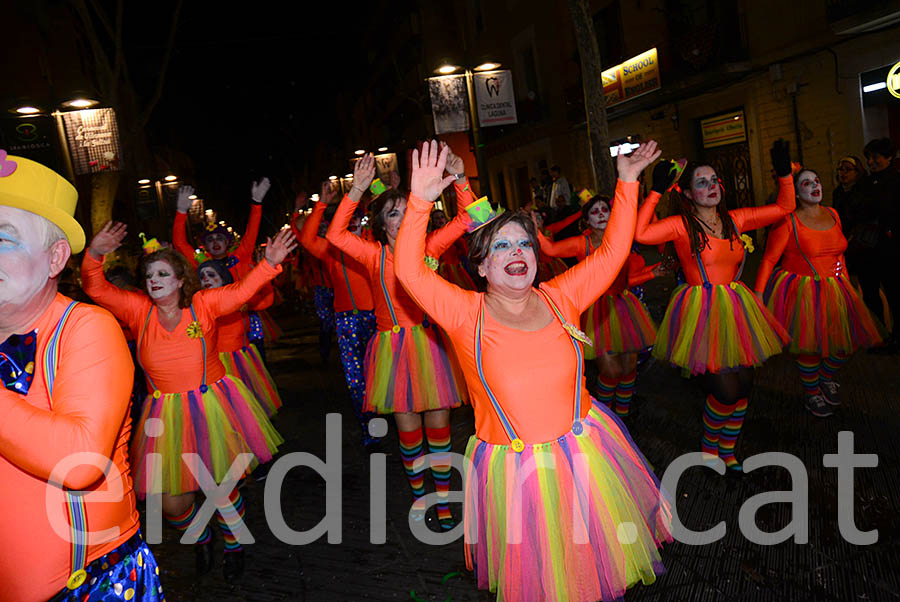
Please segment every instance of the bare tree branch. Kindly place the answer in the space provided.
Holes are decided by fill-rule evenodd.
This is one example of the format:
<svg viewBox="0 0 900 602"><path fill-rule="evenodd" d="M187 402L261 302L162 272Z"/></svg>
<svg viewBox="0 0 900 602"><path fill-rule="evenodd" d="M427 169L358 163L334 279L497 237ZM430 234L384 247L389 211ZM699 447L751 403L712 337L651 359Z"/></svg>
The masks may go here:
<svg viewBox="0 0 900 602"><path fill-rule="evenodd" d="M160 70L155 91L153 96L138 120L141 127L145 126L155 106L161 97L163 91L167 69L174 49L175 41L181 8L184 0L178 0L177 4L173 13L165 54Z"/></svg>
<svg viewBox="0 0 900 602"><path fill-rule="evenodd" d="M115 86L115 80L112 80L112 73L104 50L100 42L96 31L94 27L92 17L84 0L71 0L72 6L78 14L85 29L86 36L90 44L96 68L101 72L100 76L107 80L108 85Z"/></svg>

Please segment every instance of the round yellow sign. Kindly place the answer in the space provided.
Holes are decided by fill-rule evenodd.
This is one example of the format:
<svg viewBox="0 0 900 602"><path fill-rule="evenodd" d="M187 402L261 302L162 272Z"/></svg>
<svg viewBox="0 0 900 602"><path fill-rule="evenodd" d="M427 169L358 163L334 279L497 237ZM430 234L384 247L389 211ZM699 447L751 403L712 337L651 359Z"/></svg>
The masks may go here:
<svg viewBox="0 0 900 602"><path fill-rule="evenodd" d="M887 75L886 81L887 89L891 95L897 98L900 98L900 61L894 65Z"/></svg>

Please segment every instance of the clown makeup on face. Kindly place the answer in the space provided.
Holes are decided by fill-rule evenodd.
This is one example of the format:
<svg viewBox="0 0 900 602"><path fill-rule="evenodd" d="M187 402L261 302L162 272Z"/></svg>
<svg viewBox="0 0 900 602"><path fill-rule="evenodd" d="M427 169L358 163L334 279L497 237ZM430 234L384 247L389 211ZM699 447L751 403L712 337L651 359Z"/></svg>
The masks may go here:
<svg viewBox="0 0 900 602"><path fill-rule="evenodd" d="M605 229L608 223L610 215L610 206L605 200L599 200L592 205L588 212L587 221L590 228L597 230L601 230Z"/></svg>
<svg viewBox="0 0 900 602"><path fill-rule="evenodd" d="M41 231L40 217L27 211L6 206L0 206L0 311L4 311L8 304L12 306L29 302L46 284L50 277L50 255L48 250L44 248Z"/></svg>
<svg viewBox="0 0 900 602"><path fill-rule="evenodd" d="M404 216L407 202L405 197L403 198L398 198L393 205L385 205L383 210L384 225L385 233L389 241L393 242L395 240Z"/></svg>
<svg viewBox="0 0 900 602"><path fill-rule="evenodd" d="M154 300L162 299L176 292L181 288L183 281L177 278L171 265L165 261L154 261L147 266L147 270L145 275L146 281L146 288L149 296Z"/></svg>
<svg viewBox="0 0 900 602"><path fill-rule="evenodd" d="M799 175L797 181L797 195L799 199L805 203L814 204L820 203L822 199L822 187L818 176L815 172L808 170L804 170Z"/></svg>
<svg viewBox="0 0 900 602"><path fill-rule="evenodd" d="M718 205L721 199L721 190L716 172L711 166L700 166L695 170L691 180L690 197L695 205L701 207L714 207Z"/></svg>
<svg viewBox="0 0 900 602"><path fill-rule="evenodd" d="M487 279L490 286L520 290L531 287L536 274L537 264L536 254L531 241L526 231L519 223L509 222L501 227L492 238L487 256L478 268L478 274Z"/></svg>
<svg viewBox="0 0 900 602"><path fill-rule="evenodd" d="M217 288L223 285L224 282L221 276L213 267L208 266L204 266L199 269L199 274L201 285L203 289Z"/></svg>
<svg viewBox="0 0 900 602"><path fill-rule="evenodd" d="M217 258L223 257L227 253L228 247L228 240L223 234L217 233L211 233L206 235L203 239L204 246L207 251L212 257Z"/></svg>

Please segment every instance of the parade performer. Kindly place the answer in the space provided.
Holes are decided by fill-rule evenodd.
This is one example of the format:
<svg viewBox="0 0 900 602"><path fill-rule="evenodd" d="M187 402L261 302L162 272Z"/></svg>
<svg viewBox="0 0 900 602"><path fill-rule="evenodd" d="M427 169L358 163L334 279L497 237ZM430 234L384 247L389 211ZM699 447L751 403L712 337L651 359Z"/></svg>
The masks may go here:
<svg viewBox="0 0 900 602"><path fill-rule="evenodd" d="M461 238L456 241L441 255L439 262L438 273L445 279L467 290L475 290L475 284L463 264L462 258L466 256L468 252L467 243ZM448 223L445 213L439 209L434 209L431 214L429 222L429 232L440 229ZM464 210L457 205L459 211Z"/></svg>
<svg viewBox="0 0 900 602"><path fill-rule="evenodd" d="M764 297L767 307L791 335L790 352L795 355L808 410L815 416L824 417L833 414L831 407L840 405L838 386L833 376L855 350L879 346L883 337L881 326L854 289L847 274L844 254L848 246L837 211L821 205L823 190L817 172L803 168L794 178L797 202L797 210L774 226L769 234L766 249L757 275L755 290ZM771 275L778 259L782 259L781 268Z"/></svg>
<svg viewBox="0 0 900 602"><path fill-rule="evenodd" d="M272 426L259 402L240 380L226 374L217 352L216 318L235 312L280 271L280 263L297 244L290 231L281 231L267 247L265 260L234 285L201 291L194 271L183 256L168 247L144 256L138 267L147 293L120 290L105 280L102 269L103 256L119 247L126 234L125 224L107 224L94 238L82 262L83 290L100 305L110 310L137 335L137 357L146 374L150 395L145 402L132 451L136 492L141 499L148 493L162 494L162 509L168 521L181 532L189 528L197 512L195 494L201 487L195 475L208 470L217 484L223 483L238 454L251 453L254 457L244 471L228 479L238 480L258 464L268 462L283 439ZM230 580L241 576L245 557L234 531L243 528L243 501L237 488L214 502L218 510L217 517L225 542L224 576ZM212 567L212 541L209 526L202 526L202 534L195 524L191 531L197 536L197 573L205 573ZM188 467L186 453L193 453L201 465ZM162 460L156 467L149 460Z"/></svg>
<svg viewBox="0 0 900 602"><path fill-rule="evenodd" d="M173 245L188 261L195 270L201 261L208 259L215 259L223 262L236 282L244 277L254 268L253 255L256 244L262 212L262 202L271 185L268 178L264 177L258 181L251 184L251 207L246 229L239 245L234 250L230 250L234 237L227 228L215 222L208 223L200 241L204 250L200 262L186 236L187 212L193 203L194 189L190 186L179 186L176 202L176 213L173 228ZM256 347L261 357L265 359L265 346L264 327L260 312L271 306L274 300L274 294L271 283L265 283L252 303L258 309L248 312L248 338Z"/></svg>
<svg viewBox="0 0 900 602"><path fill-rule="evenodd" d="M121 328L110 312L92 305L76 303L57 292L58 279L71 254L82 251L85 241L84 231L73 217L78 193L69 182L41 164L0 151L0 381L0 473L5 509L0 515L0 600L6 602L78 601L100 599L104 591L119 591L124 598L141 602L164 601L155 558L142 539L127 452L130 433L129 398L132 387L133 366Z"/></svg>
<svg viewBox="0 0 900 602"><path fill-rule="evenodd" d="M511 211L493 219L487 200L476 215L485 222L470 239L470 261L487 283L486 293L461 290L422 265L427 217L433 201L453 178L442 178L446 151L439 153L437 143L425 143L421 157L413 151L411 189L407 213L398 237L395 269L399 280L418 304L445 329L460 359L475 411L475 435L470 439L466 454L470 464L465 476L466 566L475 570L478 587L496 592L498 600L563 600L574 602L621 599L627 587L639 581L649 585L664 570L657 547L671 538L668 526L671 505L661 496L658 482L619 418L602 404L593 404L584 385L582 354L586 336L575 327L581 314L612 284L628 256L632 242L640 171L658 155L655 142L648 142L629 157L618 158L619 180L612 217L602 244L588 258L559 277L535 287L537 238L530 216Z"/></svg>
<svg viewBox="0 0 900 602"><path fill-rule="evenodd" d="M380 440L369 433L368 424L374 413L363 409L365 399L366 383L364 368L365 351L376 329L376 322L372 289L367 268L357 260L331 245L319 232L326 208L338 199L335 189L327 182L322 185L319 200L300 228L298 224L300 197L291 226L304 249L321 263L334 286L334 317L338 346L353 410L361 429L363 446L371 446ZM357 210L351 218L348 229L355 236L362 236L362 223L361 216Z"/></svg>
<svg viewBox="0 0 900 602"><path fill-rule="evenodd" d="M731 472L740 473L743 468L733 452L743 424L753 377L753 367L760 366L767 358L780 352L789 339L785 330L758 298L740 279L747 253L753 242L744 232L774 223L794 210L795 205L788 144L779 139L771 150L773 165L779 177L778 197L774 205L727 210L722 199L722 189L715 170L710 166L695 162L689 162L678 180L681 202L675 204L677 213L651 224L655 207L665 187L660 188L654 176L654 191L639 210L635 238L639 243L655 245L672 240L687 281L673 292L663 320L658 330L652 355L682 368L684 374L701 375L707 396L703 419L704 429L701 446L704 453L721 458ZM664 162L654 168L668 173L672 166Z"/></svg>
<svg viewBox="0 0 900 602"><path fill-rule="evenodd" d="M330 243L365 266L373 287L378 332L370 341L365 355L366 385L365 411L394 415L398 430L401 457L416 503L424 495L424 469L419 458L424 455L422 429L423 422L430 452L440 455L437 465L433 462L432 469L436 492L445 499L448 494L450 473L449 458L441 455L450 451L449 409L460 405L467 400L467 392L457 363L440 330L432 325L423 324L425 317L394 276L394 243L406 206L406 196L395 189L388 190L379 196L373 208L373 232L377 241L367 241L349 232L347 227L359 200L374 176L374 157L367 155L356 162L352 189L343 198L325 236ZM427 250L419 259L435 264L438 257L465 232L469 221L464 211L447 225L431 234ZM448 503L442 502L436 509L441 528L451 528L454 524ZM460 180L456 191L462 205L473 198L466 180ZM415 517L424 520L424 504L414 503Z"/></svg>
<svg viewBox="0 0 900 602"><path fill-rule="evenodd" d="M216 318L218 336L217 350L227 374L240 379L250 390L261 404L267 415L271 418L283 404L276 385L254 343L250 342L247 334L249 327L249 312L255 310L256 295L248 303L238 311ZM232 275L219 260L207 260L198 266L197 273L201 287L205 289L219 288L234 282Z"/></svg>
<svg viewBox="0 0 900 602"><path fill-rule="evenodd" d="M613 409L620 416L627 416L635 388L638 352L652 346L656 335L656 327L648 310L641 300L629 290L665 273L665 269L660 263L648 267L640 254L632 250L624 266L609 289L588 308L581 318L581 326L593 344L585 347L585 360L595 360L599 371L597 399ZM611 214L611 200L604 196L587 193L581 214L588 227L582 234L559 241L552 241L538 231L541 252L552 257L572 257L582 261L601 245Z"/></svg>

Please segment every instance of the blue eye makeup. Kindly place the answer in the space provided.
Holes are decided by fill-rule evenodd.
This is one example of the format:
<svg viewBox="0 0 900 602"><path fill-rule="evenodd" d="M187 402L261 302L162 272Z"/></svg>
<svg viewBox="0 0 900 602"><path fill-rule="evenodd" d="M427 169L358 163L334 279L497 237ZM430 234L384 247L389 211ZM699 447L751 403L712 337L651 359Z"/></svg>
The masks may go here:
<svg viewBox="0 0 900 602"><path fill-rule="evenodd" d="M509 249L511 246L510 242L506 240L499 240L494 242L491 246L491 251L493 252L505 250Z"/></svg>
<svg viewBox="0 0 900 602"><path fill-rule="evenodd" d="M0 252L5 251L9 251L17 249L22 246L21 242L11 236L0 233Z"/></svg>

